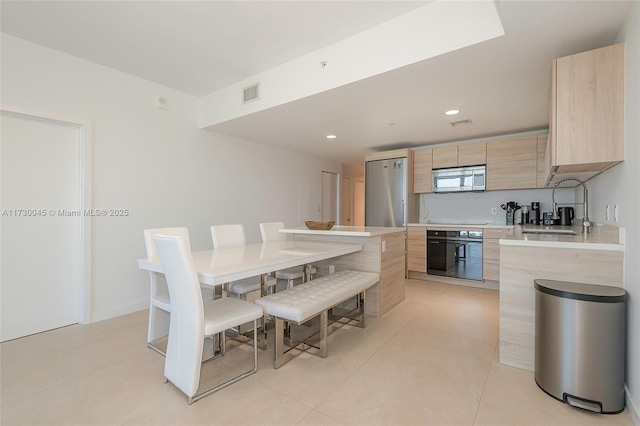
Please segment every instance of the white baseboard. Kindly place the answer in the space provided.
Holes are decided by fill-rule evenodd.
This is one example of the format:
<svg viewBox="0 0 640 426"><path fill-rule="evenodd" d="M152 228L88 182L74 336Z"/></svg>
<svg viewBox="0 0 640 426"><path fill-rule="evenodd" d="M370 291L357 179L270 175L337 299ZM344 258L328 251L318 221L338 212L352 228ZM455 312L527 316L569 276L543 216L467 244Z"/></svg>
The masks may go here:
<svg viewBox="0 0 640 426"><path fill-rule="evenodd" d="M625 399L627 411L629 412L632 421L635 426L640 426L640 411L635 401L631 398L629 390L627 386L625 386Z"/></svg>
<svg viewBox="0 0 640 426"><path fill-rule="evenodd" d="M136 304L108 311L100 312L94 311L91 321L92 323L124 315L139 311L145 309L149 309L149 302L145 302Z"/></svg>

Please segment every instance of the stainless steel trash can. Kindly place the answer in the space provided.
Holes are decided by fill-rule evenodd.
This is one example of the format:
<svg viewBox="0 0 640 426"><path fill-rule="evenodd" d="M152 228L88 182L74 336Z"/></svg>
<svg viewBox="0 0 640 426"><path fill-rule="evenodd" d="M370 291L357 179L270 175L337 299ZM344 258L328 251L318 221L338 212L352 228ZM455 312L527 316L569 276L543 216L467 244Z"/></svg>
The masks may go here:
<svg viewBox="0 0 640 426"><path fill-rule="evenodd" d="M539 279L534 281L536 293L535 350L535 379L538 386L550 396L578 408L605 414L614 414L623 411L625 406L624 390L626 325L626 293L623 288Z"/></svg>

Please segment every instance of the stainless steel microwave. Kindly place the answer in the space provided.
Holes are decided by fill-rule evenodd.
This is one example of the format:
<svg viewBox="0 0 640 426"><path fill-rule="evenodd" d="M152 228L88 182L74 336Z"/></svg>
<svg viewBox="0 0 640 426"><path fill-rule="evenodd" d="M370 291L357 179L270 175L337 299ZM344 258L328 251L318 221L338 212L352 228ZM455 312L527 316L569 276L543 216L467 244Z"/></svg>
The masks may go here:
<svg viewBox="0 0 640 426"><path fill-rule="evenodd" d="M485 191L486 165L478 166L438 169L432 171L433 179L433 192L438 192L442 193L446 192Z"/></svg>

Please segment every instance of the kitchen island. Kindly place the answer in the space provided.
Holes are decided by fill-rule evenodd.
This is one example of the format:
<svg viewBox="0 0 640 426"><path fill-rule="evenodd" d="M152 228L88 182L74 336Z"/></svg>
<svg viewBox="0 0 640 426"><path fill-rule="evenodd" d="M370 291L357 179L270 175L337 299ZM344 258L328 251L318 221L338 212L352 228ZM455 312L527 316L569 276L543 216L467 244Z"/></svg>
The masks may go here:
<svg viewBox="0 0 640 426"><path fill-rule="evenodd" d="M520 226L516 226L500 242L500 363L534 372L535 356L535 300L534 279L543 279L622 287L623 277L624 236L622 229L611 226L592 226L591 234L582 234L580 226L572 228L576 235L557 235L524 233Z"/></svg>
<svg viewBox="0 0 640 426"><path fill-rule="evenodd" d="M315 263L318 277L329 274L330 267L340 270L348 269L380 273L380 282L366 292L366 313L375 316L381 316L403 301L405 297L404 279L405 275L405 229L400 227L378 227L336 226L329 230L310 230L305 227L280 229L280 232L290 234L294 240L356 243L364 245L362 251L332 259Z"/></svg>

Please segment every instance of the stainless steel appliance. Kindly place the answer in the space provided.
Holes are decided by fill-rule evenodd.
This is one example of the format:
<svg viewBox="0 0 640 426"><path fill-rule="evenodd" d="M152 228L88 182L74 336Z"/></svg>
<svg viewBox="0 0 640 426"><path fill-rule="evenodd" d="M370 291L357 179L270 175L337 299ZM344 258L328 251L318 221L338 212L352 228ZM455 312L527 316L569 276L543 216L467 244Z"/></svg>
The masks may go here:
<svg viewBox="0 0 640 426"><path fill-rule="evenodd" d="M608 414L619 413L625 409L625 390L626 302L627 296L625 290L617 287L570 282L535 279L534 283L535 291L535 381L541 389L551 396L577 408Z"/></svg>
<svg viewBox="0 0 640 426"><path fill-rule="evenodd" d="M483 164L482 166L461 167L455 168L437 169L432 171L433 181L433 191L441 193L446 192L485 191L485 182L486 168Z"/></svg>
<svg viewBox="0 0 640 426"><path fill-rule="evenodd" d="M456 231L434 230L427 230L427 274L474 280L482 280L483 273L482 268L483 259L482 250L482 240L483 234L481 230L462 230Z"/></svg>
<svg viewBox="0 0 640 426"><path fill-rule="evenodd" d="M404 227L407 222L407 185L408 181L407 158L397 158L366 162L365 175L365 226Z"/></svg>

